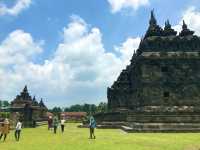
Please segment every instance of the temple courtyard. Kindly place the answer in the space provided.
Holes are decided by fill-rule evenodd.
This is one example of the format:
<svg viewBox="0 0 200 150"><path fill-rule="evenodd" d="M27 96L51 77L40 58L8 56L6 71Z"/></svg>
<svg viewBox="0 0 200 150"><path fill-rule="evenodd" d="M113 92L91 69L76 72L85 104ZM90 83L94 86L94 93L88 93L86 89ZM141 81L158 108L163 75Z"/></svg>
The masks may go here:
<svg viewBox="0 0 200 150"><path fill-rule="evenodd" d="M66 129L64 134L61 133L59 128L57 135L55 135L50 131L47 130L47 126L43 126L35 128L27 128L22 130L22 136L20 141L16 142L13 135L13 131L11 131L8 137L6 142L0 142L0 149L3 150L151 150L149 149L156 150L200 150L200 133L126 133L121 130L115 129L96 129L96 139L88 139L89 134L88 129L82 128L77 128L77 124L71 123L66 124Z"/></svg>

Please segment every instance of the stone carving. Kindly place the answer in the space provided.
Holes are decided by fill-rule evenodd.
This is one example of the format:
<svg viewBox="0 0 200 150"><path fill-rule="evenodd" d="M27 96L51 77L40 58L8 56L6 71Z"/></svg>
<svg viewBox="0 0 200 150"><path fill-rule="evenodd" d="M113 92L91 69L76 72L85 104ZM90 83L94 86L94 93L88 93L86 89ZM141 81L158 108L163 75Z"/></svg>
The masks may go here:
<svg viewBox="0 0 200 150"><path fill-rule="evenodd" d="M151 17L149 23L149 27L146 33L145 38L153 36L162 36L163 34L163 30L158 24L157 26L157 22L155 18L154 13L155 12L151 11Z"/></svg>
<svg viewBox="0 0 200 150"><path fill-rule="evenodd" d="M164 36L176 36L177 32L173 29L172 29L170 24L168 19L165 23L165 25L163 33Z"/></svg>
<svg viewBox="0 0 200 150"><path fill-rule="evenodd" d="M194 33L194 31L190 31L187 27L187 24L186 26L184 19L183 21L182 30L179 35L180 36L190 36L191 34L191 37Z"/></svg>

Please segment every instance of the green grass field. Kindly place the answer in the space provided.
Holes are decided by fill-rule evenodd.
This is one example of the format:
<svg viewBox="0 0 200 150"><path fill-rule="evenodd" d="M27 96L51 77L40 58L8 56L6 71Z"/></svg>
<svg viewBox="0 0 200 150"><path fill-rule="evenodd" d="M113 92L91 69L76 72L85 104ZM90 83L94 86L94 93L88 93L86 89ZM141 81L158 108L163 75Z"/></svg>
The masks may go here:
<svg viewBox="0 0 200 150"><path fill-rule="evenodd" d="M97 139L88 139L89 134L88 129L84 129L76 128L77 124L69 123L71 124L66 124L66 130L63 135L60 131L60 127L57 134L55 135L50 131L48 131L46 126L39 127L34 129L23 129L22 134L21 140L17 143L14 138L13 131L10 133L6 141L7 142L0 142L0 150L200 150L200 133L176 133L178 134L172 133L140 133L134 134L136 133L126 133L120 130L110 129L96 129L96 135Z"/></svg>

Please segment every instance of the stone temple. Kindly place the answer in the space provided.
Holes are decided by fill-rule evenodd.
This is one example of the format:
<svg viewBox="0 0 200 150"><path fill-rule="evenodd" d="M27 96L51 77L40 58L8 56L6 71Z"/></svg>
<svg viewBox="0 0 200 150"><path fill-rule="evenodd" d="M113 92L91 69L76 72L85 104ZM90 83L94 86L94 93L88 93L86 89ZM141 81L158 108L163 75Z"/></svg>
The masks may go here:
<svg viewBox="0 0 200 150"><path fill-rule="evenodd" d="M102 125L108 124L117 125L127 131L134 132L180 132L193 132L200 131L200 37L196 36L187 26L183 20L182 31L179 33L172 29L168 19L165 23L165 27L161 28L157 23L153 12L152 10L147 32L141 41L136 53L133 54L130 65L127 66L121 73L118 78L111 87L108 88L107 93L109 113L96 115L97 119Z"/></svg>
<svg viewBox="0 0 200 150"><path fill-rule="evenodd" d="M26 85L23 90L20 94L21 95L17 95L15 99L11 102L11 117L14 122L18 121L17 120L17 119L21 118L25 127L34 127L36 122L46 120L47 118L46 114L48 109L47 108L43 102L42 98L39 103L36 99L34 95L33 99L29 94L29 93Z"/></svg>

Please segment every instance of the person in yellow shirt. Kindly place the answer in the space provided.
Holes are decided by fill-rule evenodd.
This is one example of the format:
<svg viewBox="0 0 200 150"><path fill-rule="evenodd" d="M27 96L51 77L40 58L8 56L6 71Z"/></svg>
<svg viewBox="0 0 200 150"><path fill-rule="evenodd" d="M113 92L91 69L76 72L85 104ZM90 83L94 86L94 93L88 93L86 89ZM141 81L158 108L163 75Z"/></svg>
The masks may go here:
<svg viewBox="0 0 200 150"><path fill-rule="evenodd" d="M5 141L10 129L10 124L8 119L6 117L3 123L3 126L2 126L1 130L0 141L2 138L4 134L4 141Z"/></svg>

